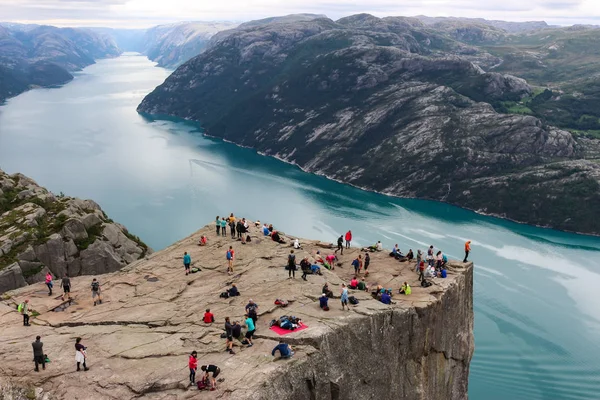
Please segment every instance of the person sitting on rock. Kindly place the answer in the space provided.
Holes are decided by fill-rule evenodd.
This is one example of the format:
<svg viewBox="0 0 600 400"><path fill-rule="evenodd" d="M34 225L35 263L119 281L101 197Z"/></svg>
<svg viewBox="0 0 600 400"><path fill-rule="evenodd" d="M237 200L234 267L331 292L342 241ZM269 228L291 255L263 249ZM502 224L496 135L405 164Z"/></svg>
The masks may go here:
<svg viewBox="0 0 600 400"><path fill-rule="evenodd" d="M327 281L322 288L322 293L326 295L329 298L333 298L333 293L329 288Z"/></svg>
<svg viewBox="0 0 600 400"><path fill-rule="evenodd" d="M296 238L293 244L294 249L301 249L299 240L300 239Z"/></svg>
<svg viewBox="0 0 600 400"><path fill-rule="evenodd" d="M266 223L263 226L262 231L264 236L269 236L270 232L268 227Z"/></svg>
<svg viewBox="0 0 600 400"><path fill-rule="evenodd" d="M317 251L314 258L315 260L315 262L319 262L324 264L325 262L320 253L320 251Z"/></svg>
<svg viewBox="0 0 600 400"><path fill-rule="evenodd" d="M411 288L407 282L404 282L404 283L401 288L399 292L401 294L410 295L411 293Z"/></svg>
<svg viewBox="0 0 600 400"><path fill-rule="evenodd" d="M412 249L409 249L409 251L406 256L406 258L409 260L407 261L412 261L414 257L414 254Z"/></svg>
<svg viewBox="0 0 600 400"><path fill-rule="evenodd" d="M399 251L398 244L395 244L392 250L389 255L396 258L396 256Z"/></svg>
<svg viewBox="0 0 600 400"><path fill-rule="evenodd" d="M239 339L242 336L241 331L242 333L242 328L240 323L238 322L240 321L234 321L234 323L232 325L232 334L233 338Z"/></svg>
<svg viewBox="0 0 600 400"><path fill-rule="evenodd" d="M210 312L210 309L206 309L206 311L204 315L203 320L206 323L211 323L215 322L214 314Z"/></svg>
<svg viewBox="0 0 600 400"><path fill-rule="evenodd" d="M326 311L330 310L329 309L328 304L328 298L326 294L324 293L319 297L320 308Z"/></svg>
<svg viewBox="0 0 600 400"><path fill-rule="evenodd" d="M357 287L358 290L364 291L368 291L368 287L365 281L365 280L364 276L358 284Z"/></svg>
<svg viewBox="0 0 600 400"><path fill-rule="evenodd" d="M382 291L384 290L382 286L381 285L377 285L375 289L371 292L372 297L379 300L381 296Z"/></svg>
<svg viewBox="0 0 600 400"><path fill-rule="evenodd" d="M376 245L376 251L383 251L383 247L381 241L378 241Z"/></svg>
<svg viewBox="0 0 600 400"><path fill-rule="evenodd" d="M315 264L312 264L311 266L311 270L312 274L315 274L322 275L321 269L319 265Z"/></svg>
<svg viewBox="0 0 600 400"><path fill-rule="evenodd" d="M201 246L205 246L207 243L207 237L204 235L202 235L199 241L198 245Z"/></svg>
<svg viewBox="0 0 600 400"><path fill-rule="evenodd" d="M241 295L240 294L240 292L239 292L237 287L236 284L232 284L231 287L232 288L227 289L227 290L229 297L233 297Z"/></svg>
<svg viewBox="0 0 600 400"><path fill-rule="evenodd" d="M380 301L384 304L391 304L391 297L387 290L381 294L381 296Z"/></svg>
<svg viewBox="0 0 600 400"><path fill-rule="evenodd" d="M438 276L441 278L447 278L447 269L446 271L445 266L442 266L442 268L439 273Z"/></svg>
<svg viewBox="0 0 600 400"><path fill-rule="evenodd" d="M271 234L271 236L272 240L281 244L284 244L285 242L281 237L278 231L274 230Z"/></svg>
<svg viewBox="0 0 600 400"><path fill-rule="evenodd" d="M279 343L272 351L272 356L275 356L275 354L278 350L280 353L280 359L287 359L293 356L295 354L294 353L291 347L282 340L281 339Z"/></svg>
<svg viewBox="0 0 600 400"><path fill-rule="evenodd" d="M351 281L350 280L349 288L352 289L357 289L358 285L359 284L356 276L355 275Z"/></svg>
<svg viewBox="0 0 600 400"><path fill-rule="evenodd" d="M211 389L209 390L213 391L216 390L216 379L220 372L220 368L215 365L212 365L208 364L210 365L205 365L201 366L201 370L205 373L203 379L208 379L209 377L209 373L213 372L212 373L212 377L210 377L211 385Z"/></svg>

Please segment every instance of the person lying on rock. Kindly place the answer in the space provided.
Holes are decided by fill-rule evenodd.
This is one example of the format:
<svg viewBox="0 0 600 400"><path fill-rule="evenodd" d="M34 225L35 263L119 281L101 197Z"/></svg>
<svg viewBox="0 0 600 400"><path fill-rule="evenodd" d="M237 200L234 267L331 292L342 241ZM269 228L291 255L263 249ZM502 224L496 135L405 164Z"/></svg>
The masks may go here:
<svg viewBox="0 0 600 400"><path fill-rule="evenodd" d="M232 288L227 289L227 290L229 297L233 297L241 295L240 294L240 292L239 292L237 287L236 284L232 284L231 287Z"/></svg>
<svg viewBox="0 0 600 400"><path fill-rule="evenodd" d="M272 240L281 244L284 244L285 242L286 241L282 239L278 231L274 230L271 234L271 236Z"/></svg>
<svg viewBox="0 0 600 400"><path fill-rule="evenodd" d="M214 314L212 313L211 313L210 309L207 308L205 313L203 317L203 321L206 323L211 323L215 322Z"/></svg>
<svg viewBox="0 0 600 400"><path fill-rule="evenodd" d="M291 347L282 340L281 339L279 343L272 351L272 356L275 356L275 354L278 350L280 353L280 359L287 359L291 358L294 354L294 353Z"/></svg>
<svg viewBox="0 0 600 400"><path fill-rule="evenodd" d="M364 291L368 291L368 287L365 281L365 280L364 276L358 284L357 287L358 290Z"/></svg>
<svg viewBox="0 0 600 400"><path fill-rule="evenodd" d="M92 298L94 307L98 304L102 304L102 301L101 290L99 281L95 278L94 277L91 284ZM96 301L96 297L98 298Z"/></svg>
<svg viewBox="0 0 600 400"><path fill-rule="evenodd" d="M357 278L355 275L351 281L350 280L349 288L352 289L357 289L359 283Z"/></svg>
<svg viewBox="0 0 600 400"><path fill-rule="evenodd" d="M322 288L322 293L326 295L329 298L333 298L333 293L329 288L327 281Z"/></svg>
<svg viewBox="0 0 600 400"><path fill-rule="evenodd" d="M211 391L216 390L216 379L217 377L220 373L220 368L215 365L208 364L210 365L205 365L201 366L201 370L205 373L203 379L205 379L210 378L211 386ZM209 373L212 373L212 377L210 377Z"/></svg>
<svg viewBox="0 0 600 400"><path fill-rule="evenodd" d="M330 310L329 309L328 304L328 298L326 294L324 293L320 295L319 301L320 305L319 303L320 308L326 311Z"/></svg>
<svg viewBox="0 0 600 400"><path fill-rule="evenodd" d="M407 282L404 282L404 283L399 291L400 294L410 295L411 293L411 288Z"/></svg>

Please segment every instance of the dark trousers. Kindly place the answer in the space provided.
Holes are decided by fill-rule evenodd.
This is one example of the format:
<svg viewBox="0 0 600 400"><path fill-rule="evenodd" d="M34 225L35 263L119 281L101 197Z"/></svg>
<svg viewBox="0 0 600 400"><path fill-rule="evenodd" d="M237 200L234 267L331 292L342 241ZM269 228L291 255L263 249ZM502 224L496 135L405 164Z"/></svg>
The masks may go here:
<svg viewBox="0 0 600 400"><path fill-rule="evenodd" d="M78 362L77 363L77 371L81 370L80 369L80 364L82 363ZM86 363L84 360L83 365L84 369L87 369Z"/></svg>
<svg viewBox="0 0 600 400"><path fill-rule="evenodd" d="M49 295L52 295L52 284L47 284L47 286L49 290Z"/></svg>
<svg viewBox="0 0 600 400"><path fill-rule="evenodd" d="M235 225L230 225L231 237L234 238L235 238Z"/></svg>
<svg viewBox="0 0 600 400"><path fill-rule="evenodd" d="M191 383L195 383L196 370L191 368L190 369L190 377L189 375L190 381Z"/></svg>
<svg viewBox="0 0 600 400"><path fill-rule="evenodd" d="M302 276L302 279L307 280L306 278L308 270L307 272L307 269L305 269L301 271L303 272Z"/></svg>
<svg viewBox="0 0 600 400"><path fill-rule="evenodd" d="M237 233L237 237L240 238L242 237L242 231L238 230Z"/></svg>
<svg viewBox="0 0 600 400"><path fill-rule="evenodd" d="M222 236L226 236L226 226L224 226L220 229L222 229Z"/></svg>
<svg viewBox="0 0 600 400"><path fill-rule="evenodd" d="M419 281L424 280L424 272L423 270L419 270Z"/></svg>
<svg viewBox="0 0 600 400"><path fill-rule="evenodd" d="M290 277L292 277L292 275L295 279L295 269L290 268L289 270L288 268L289 276Z"/></svg>
<svg viewBox="0 0 600 400"><path fill-rule="evenodd" d="M467 262L468 254L469 256L469 251L465 251L465 257L463 261L465 263Z"/></svg>
<svg viewBox="0 0 600 400"><path fill-rule="evenodd" d="M30 325L29 324L29 315L27 313L23 313L23 322L24 326Z"/></svg>
<svg viewBox="0 0 600 400"><path fill-rule="evenodd" d="M217 225L216 228L216 232L217 236L220 235L220 225Z"/></svg>
<svg viewBox="0 0 600 400"><path fill-rule="evenodd" d="M35 371L39 371L39 364L41 364L43 369L45 369L45 358L42 354L42 356L34 356L35 367Z"/></svg>
<svg viewBox="0 0 600 400"><path fill-rule="evenodd" d="M341 251L342 256L343 254L343 246L342 244L338 244L338 246L336 250L335 251L336 254L338 251Z"/></svg>
<svg viewBox="0 0 600 400"><path fill-rule="evenodd" d="M346 248L350 248L350 241L347 240L346 243Z"/></svg>

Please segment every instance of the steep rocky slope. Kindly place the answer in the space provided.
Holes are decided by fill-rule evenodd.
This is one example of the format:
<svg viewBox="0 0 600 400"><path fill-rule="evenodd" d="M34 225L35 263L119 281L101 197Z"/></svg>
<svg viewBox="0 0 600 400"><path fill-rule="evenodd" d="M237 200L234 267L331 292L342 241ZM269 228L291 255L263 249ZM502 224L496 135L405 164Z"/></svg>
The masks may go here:
<svg viewBox="0 0 600 400"><path fill-rule="evenodd" d="M333 272L323 268L323 276L310 275L305 282L298 276L291 280L283 267L290 250L290 240L284 245L277 244L251 227L252 241L244 246L228 237L216 237L213 226L208 226L195 234L118 272L98 277L103 287L104 303L93 307L89 290L90 278L73 279L74 303L62 311L51 311L68 304L40 293L42 285L10 292L0 304L0 321L4 329L0 342L0 355L3 360L3 378L22 386L39 386L50 398L123 399L147 398L162 399L282 399L299 400L352 399L463 400L467 398L469 365L474 350L473 329L473 266L453 261L447 279L435 279L434 285L424 289L419 286L413 263L395 261L386 252L372 253L367 283L397 290L405 280L414 287L411 296L394 295L395 305L384 305L365 292L350 291L361 302L349 311L341 311L338 298L330 300L330 312L322 311L317 304L322 285L327 282L336 295L352 275L351 261L359 253L357 248L345 250ZM244 347L235 339L235 355L224 353L225 339L221 338L225 316L243 322L244 307L251 297L260 306L254 347ZM199 365L214 364L220 366L222 382L216 392L200 392L188 384L187 357L193 349L199 352ZM269 321L284 315L299 316L309 328L280 337L269 329ZM38 333L52 362L43 372L32 373L31 342ZM76 373L72 347L76 337L82 337L87 348L89 371ZM37 314L30 327L24 327L14 305L28 297ZM281 337L297 351L291 360L274 360L270 352ZM303 249L296 251L297 259L314 256L317 250L325 253L326 244L302 239ZM236 251L235 275L227 275L224 253L231 244ZM191 254L193 265L203 271L185 276L181 260L184 250ZM234 282L242 296L223 299L218 295ZM217 319L214 324L203 323L202 316L209 307ZM272 304L278 298L289 300L289 307L282 309ZM201 247L196 244L200 235L208 235L208 246Z"/></svg>
<svg viewBox="0 0 600 400"><path fill-rule="evenodd" d="M60 279L66 274L73 276L105 273L115 271L130 263L143 257L151 251L144 243L127 231L125 227L110 220L97 204L93 201L54 195L38 185L32 180L20 174L8 175L0 170L0 293L20 287L43 281L47 270Z"/></svg>
<svg viewBox="0 0 600 400"><path fill-rule="evenodd" d="M234 28L238 24L226 22L183 22L179 23L166 25L160 25L147 30L142 40L142 53L148 56L149 59L157 62L159 66L166 67L176 67L195 56L201 53L206 47L211 37L220 31Z"/></svg>
<svg viewBox="0 0 600 400"><path fill-rule="evenodd" d="M600 233L600 224L594 216L600 205L600 165L584 160L585 152L569 132L550 126L531 116L498 114L493 107L508 101L516 102L532 93L532 88L523 79L484 70L463 57L449 56L442 49L464 46L448 37L426 36L421 22L402 18L378 18L360 14L336 22L327 19L271 24L239 30L218 41L209 50L178 68L165 82L145 98L138 108L140 112L175 116L201 122L209 135L220 137L296 164L307 170L362 187L394 195L440 200L520 221L579 232Z"/></svg>
<svg viewBox="0 0 600 400"><path fill-rule="evenodd" d="M58 28L50 26L23 26L16 24L4 26L0 25L0 103L6 99L36 86L51 86L65 83L73 78L69 72L76 71L94 63L96 59L119 56L120 51L113 40L107 36L84 29L64 28Z"/></svg>

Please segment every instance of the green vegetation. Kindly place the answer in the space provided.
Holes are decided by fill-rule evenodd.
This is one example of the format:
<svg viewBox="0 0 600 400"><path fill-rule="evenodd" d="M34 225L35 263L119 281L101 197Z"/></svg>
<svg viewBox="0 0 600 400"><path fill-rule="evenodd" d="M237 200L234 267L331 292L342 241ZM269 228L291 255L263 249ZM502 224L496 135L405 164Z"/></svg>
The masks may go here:
<svg viewBox="0 0 600 400"><path fill-rule="evenodd" d="M80 251L86 249L99 238L101 238L103 234L104 226L101 222L87 229L86 230L88 237L84 239L78 239L74 240L75 244Z"/></svg>
<svg viewBox="0 0 600 400"><path fill-rule="evenodd" d="M140 246L143 250L139 258L144 258L148 250L148 246L137 236L130 233L126 230L124 230L124 234L131 240L135 242L138 246Z"/></svg>
<svg viewBox="0 0 600 400"><path fill-rule="evenodd" d="M23 276L26 278L33 276L41 272L44 268L44 266L43 265L39 265L41 266L31 269L32 270L23 271Z"/></svg>

